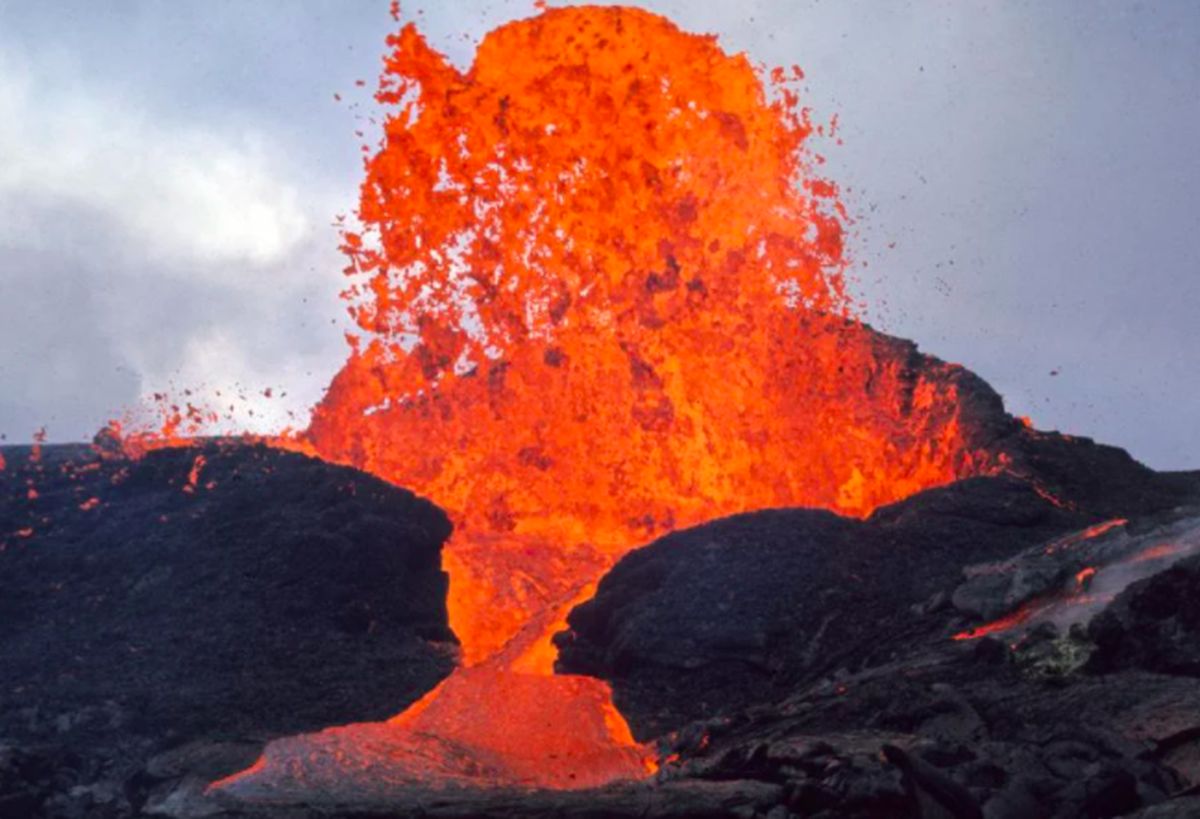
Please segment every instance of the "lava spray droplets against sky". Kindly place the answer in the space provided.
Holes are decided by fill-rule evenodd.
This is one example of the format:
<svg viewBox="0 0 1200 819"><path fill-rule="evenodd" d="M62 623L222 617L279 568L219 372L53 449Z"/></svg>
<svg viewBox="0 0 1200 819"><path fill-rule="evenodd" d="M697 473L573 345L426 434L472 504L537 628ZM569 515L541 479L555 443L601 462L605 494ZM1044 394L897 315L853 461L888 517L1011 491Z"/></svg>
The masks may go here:
<svg viewBox="0 0 1200 819"><path fill-rule="evenodd" d="M467 668L390 727L435 734L474 725L472 747L486 746L499 769L542 785L567 786L594 780L548 763L550 747L611 777L644 771L627 729L598 681L550 676L555 653L548 639L616 557L660 533L740 511L775 506L819 506L854 515L987 467L987 456L969 447L951 368L915 377L902 361L880 357L877 338L853 321L844 285L844 212L835 186L813 174L819 160L805 147L812 128L793 91L800 70L773 71L768 87L745 56L725 54L712 37L686 34L662 17L629 8L577 7L550 10L489 33L466 74L431 49L411 24L392 37L378 99L388 110L382 146L366 163L357 231L345 233L352 312L363 333L314 415L305 444L324 458L349 463L430 497L449 511L457 526L444 558L451 576L450 613ZM611 766L598 764L598 743L621 749ZM586 753L563 740L572 731L595 740ZM574 708L547 709L555 691ZM563 712L558 725L536 715Z"/></svg>

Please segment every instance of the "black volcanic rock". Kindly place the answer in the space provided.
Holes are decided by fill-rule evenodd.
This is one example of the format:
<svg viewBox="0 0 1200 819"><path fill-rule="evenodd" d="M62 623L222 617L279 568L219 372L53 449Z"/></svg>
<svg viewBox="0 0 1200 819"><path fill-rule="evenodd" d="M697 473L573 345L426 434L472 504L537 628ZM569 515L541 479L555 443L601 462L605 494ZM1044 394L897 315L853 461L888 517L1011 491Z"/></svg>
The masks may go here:
<svg viewBox="0 0 1200 819"><path fill-rule="evenodd" d="M769 702L797 686L839 671L886 662L945 632L947 593L958 583L963 565L997 558L1081 525L1088 519L1045 500L1024 481L982 477L924 493L858 521L815 510L775 510L740 515L669 535L624 557L601 582L594 598L573 610L568 620L570 630L558 636L561 671L597 675L613 682L616 702L640 738L652 737L692 720L716 715L746 705Z"/></svg>
<svg viewBox="0 0 1200 819"><path fill-rule="evenodd" d="M1100 672L1123 668L1142 668L1166 673L1200 677L1200 554L1184 559L1162 572L1132 584L1089 624L1089 636L1097 647L1089 661L1089 668Z"/></svg>
<svg viewBox="0 0 1200 819"><path fill-rule="evenodd" d="M1200 488L1200 472L1156 472L1137 461L1121 448L1098 443L1088 438L1022 428L997 440L994 446L1009 457L1008 472L1026 479L1057 502L1098 519L1123 517L1132 518L1152 515L1194 501Z"/></svg>
<svg viewBox="0 0 1200 819"><path fill-rule="evenodd" d="M149 766L141 785L187 772L180 759L199 759L211 778L251 762L263 740L354 720L387 718L433 687L454 665L439 549L451 530L447 517L431 503L360 472L262 446L212 442L204 446L159 450L133 461L88 447L45 447L35 462L29 448L5 448L0 488L0 746L7 742L9 767L34 770L38 760L68 751L78 758L74 787L115 780L140 769L152 755L174 752L178 759Z"/></svg>
<svg viewBox="0 0 1200 819"><path fill-rule="evenodd" d="M1138 815L1185 816L1200 775L1200 688L1195 679L1198 573L1200 479L1194 474L1154 474L1117 450L1076 439L1018 430L1008 442L1033 453L1006 477L972 479L919 494L858 521L810 510L772 510L736 516L670 535L625 556L601 582L593 599L575 608L557 639L559 671L597 675L612 683L615 701L639 739L657 738L669 756L660 778L669 781L771 782L783 786L782 804L789 815L1021 818ZM989 638L967 639L988 618L1026 608L1036 613Z"/></svg>
<svg viewBox="0 0 1200 819"><path fill-rule="evenodd" d="M600 583L595 596L569 614L569 630L558 635L559 671L595 675L613 682L616 703L641 739L656 736L691 720L714 716L742 706L768 703L798 686L832 675L879 665L944 640L951 625L970 626L953 608L984 621L1012 611L1029 598L1072 581L1088 565L1083 547L1043 557L1043 544L1119 514L1152 532L1182 504L1200 498L1200 482L1194 474L1160 474L1144 468L1123 452L1084 440L1021 430L1007 444L1024 450L1026 460L1013 462L1014 475L966 480L925 492L878 510L863 522L816 510L770 510L740 515L671 534L624 557ZM1102 553L1128 560L1139 540L1120 532L1115 545L1096 540ZM1166 627L1174 635L1192 615L1184 604ZM963 571L973 568L977 574L963 584Z"/></svg>
<svg viewBox="0 0 1200 819"><path fill-rule="evenodd" d="M1182 678L1127 671L1109 680L1084 675L1072 684L1032 684L1013 663L978 668L949 652L914 663L908 658L843 677L837 685L822 683L800 688L779 702L688 725L670 738L671 761L660 776L668 780L757 780L783 784L786 807L799 816L984 817L988 819L1119 816L1186 792L1187 782L1165 752L1180 728L1200 713L1200 687Z"/></svg>

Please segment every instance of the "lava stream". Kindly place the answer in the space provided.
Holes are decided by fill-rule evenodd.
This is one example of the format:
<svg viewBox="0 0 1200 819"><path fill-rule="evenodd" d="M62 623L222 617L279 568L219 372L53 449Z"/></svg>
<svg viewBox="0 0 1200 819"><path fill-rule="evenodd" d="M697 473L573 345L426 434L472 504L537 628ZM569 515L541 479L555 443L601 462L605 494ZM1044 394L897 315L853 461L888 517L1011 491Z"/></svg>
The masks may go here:
<svg viewBox="0 0 1200 819"><path fill-rule="evenodd" d="M1005 635L1010 639L1038 623L1051 622L1064 633L1074 624L1085 624L1132 583L1152 575L1193 554L1200 552L1200 521L1190 519L1137 536L1129 535L1123 528L1127 521L1118 519L1094 525L1082 531L1058 540L1043 549L1043 554L1050 555L1066 550L1083 548L1090 543L1091 547L1085 559L1090 561L1065 579L1060 587L1026 600L1012 611L994 620L955 634L952 638L957 641L972 640L993 635Z"/></svg>

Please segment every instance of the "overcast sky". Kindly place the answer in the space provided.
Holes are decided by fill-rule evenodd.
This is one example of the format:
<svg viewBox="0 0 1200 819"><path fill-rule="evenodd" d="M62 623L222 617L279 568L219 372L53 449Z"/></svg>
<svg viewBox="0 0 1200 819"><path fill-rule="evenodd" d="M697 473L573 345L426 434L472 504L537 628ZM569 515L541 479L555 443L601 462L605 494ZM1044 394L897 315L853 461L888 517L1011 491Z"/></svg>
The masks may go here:
<svg viewBox="0 0 1200 819"><path fill-rule="evenodd" d="M807 98L819 121L838 114L844 146L827 146L830 175L848 189L859 291L873 323L980 373L1036 424L1119 444L1156 468L1200 468L1200 15L1195 2L917 2L785 0L658 0L644 4L767 65L799 63L808 75ZM352 208L360 176L359 137L390 21L385 2L247 2L0 0L0 431L19 442L44 424L56 440L85 438L143 393L168 386L245 390L260 429L302 418L344 358L334 215ZM467 66L479 36L501 22L532 13L532 2L447 2L403 6L460 66Z"/></svg>

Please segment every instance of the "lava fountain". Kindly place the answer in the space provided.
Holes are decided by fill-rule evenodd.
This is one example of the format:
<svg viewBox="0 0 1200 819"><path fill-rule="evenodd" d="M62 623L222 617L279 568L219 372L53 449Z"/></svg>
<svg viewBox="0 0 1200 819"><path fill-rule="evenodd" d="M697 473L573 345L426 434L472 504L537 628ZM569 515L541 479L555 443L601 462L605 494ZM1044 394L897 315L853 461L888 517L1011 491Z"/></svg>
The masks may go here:
<svg viewBox="0 0 1200 819"><path fill-rule="evenodd" d="M995 468L997 459L979 444L959 396L960 368L939 364L918 370L855 319L844 281L844 207L807 142L815 128L798 102L799 68L761 76L743 55L726 55L713 37L687 34L660 16L629 8L574 7L549 10L490 32L466 74L456 69L409 24L393 36L376 99L387 111L382 144L366 161L356 230L343 233L350 310L361 332L298 445L425 494L450 512L457 528L443 555L450 577L449 620L462 645L462 668L415 706L386 724L351 726L272 744L258 766L221 786L244 793L293 785L456 782L505 786L580 787L644 775L655 767L651 751L635 742L600 680L554 674L552 636L616 558L656 535L732 513L777 506L818 506L857 516L922 489Z"/></svg>

